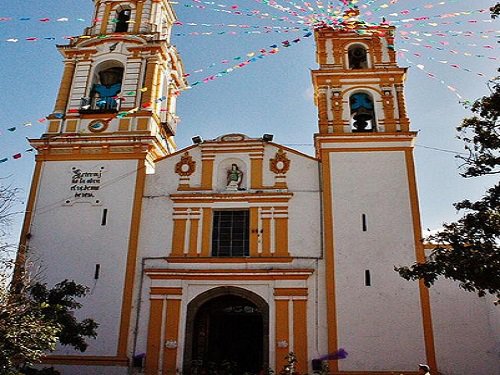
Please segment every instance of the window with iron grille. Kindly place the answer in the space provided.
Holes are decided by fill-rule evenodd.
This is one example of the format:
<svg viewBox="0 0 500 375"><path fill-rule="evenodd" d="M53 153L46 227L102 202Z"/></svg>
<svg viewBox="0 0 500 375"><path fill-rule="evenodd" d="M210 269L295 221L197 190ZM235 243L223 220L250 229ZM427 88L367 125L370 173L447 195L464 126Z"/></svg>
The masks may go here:
<svg viewBox="0 0 500 375"><path fill-rule="evenodd" d="M249 256L249 211L245 210L234 211L224 210L219 211L214 211L213 220L212 243L212 256L227 257L234 257Z"/></svg>

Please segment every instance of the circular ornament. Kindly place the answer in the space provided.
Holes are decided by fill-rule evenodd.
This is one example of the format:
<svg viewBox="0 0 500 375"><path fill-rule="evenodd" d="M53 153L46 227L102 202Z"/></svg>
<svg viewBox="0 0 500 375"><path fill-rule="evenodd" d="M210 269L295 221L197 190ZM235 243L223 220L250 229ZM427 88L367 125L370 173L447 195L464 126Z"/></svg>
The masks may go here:
<svg viewBox="0 0 500 375"><path fill-rule="evenodd" d="M91 132L96 133L102 132L106 130L108 126L108 122L107 122L103 120L95 120L91 122L90 122L88 126L88 130Z"/></svg>

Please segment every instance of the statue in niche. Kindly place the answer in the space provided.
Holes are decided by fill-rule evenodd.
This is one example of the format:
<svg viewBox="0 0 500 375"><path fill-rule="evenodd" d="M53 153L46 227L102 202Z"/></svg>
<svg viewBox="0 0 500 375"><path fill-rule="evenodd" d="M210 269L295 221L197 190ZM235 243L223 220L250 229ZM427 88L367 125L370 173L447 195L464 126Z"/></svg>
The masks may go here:
<svg viewBox="0 0 500 375"><path fill-rule="evenodd" d="M103 71L99 73L100 83L93 85L91 96L96 97L96 105L101 109L116 109L118 105L116 98L121 90L123 73L123 68L111 68Z"/></svg>
<svg viewBox="0 0 500 375"><path fill-rule="evenodd" d="M227 183L226 190L231 191L235 191L240 190L240 186L242 181L243 176L243 172L238 168L237 164L233 163L231 166L231 169L227 171Z"/></svg>

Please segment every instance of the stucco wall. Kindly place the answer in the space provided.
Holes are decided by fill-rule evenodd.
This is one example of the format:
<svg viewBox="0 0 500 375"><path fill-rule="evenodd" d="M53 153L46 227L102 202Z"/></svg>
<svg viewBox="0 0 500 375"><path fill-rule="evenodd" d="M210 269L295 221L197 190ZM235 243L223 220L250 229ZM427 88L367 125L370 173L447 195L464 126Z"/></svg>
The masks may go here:
<svg viewBox="0 0 500 375"><path fill-rule="evenodd" d="M39 280L52 285L65 279L73 280L90 288L90 294L82 300L83 308L76 313L79 318L90 317L99 323L97 340L88 340L90 345L84 355L116 355L116 347L121 311L121 305L130 227L137 161L69 161L67 162L46 162L43 166L33 220L30 230L29 255L34 264ZM99 184L73 183L72 179L75 166L83 172L92 172L103 169ZM99 187L91 192L96 196L91 198L74 198L76 190L71 190L74 185ZM81 354L66 348L60 348L57 353ZM103 209L108 209L106 225L102 225ZM96 264L100 265L99 278L95 280Z"/></svg>

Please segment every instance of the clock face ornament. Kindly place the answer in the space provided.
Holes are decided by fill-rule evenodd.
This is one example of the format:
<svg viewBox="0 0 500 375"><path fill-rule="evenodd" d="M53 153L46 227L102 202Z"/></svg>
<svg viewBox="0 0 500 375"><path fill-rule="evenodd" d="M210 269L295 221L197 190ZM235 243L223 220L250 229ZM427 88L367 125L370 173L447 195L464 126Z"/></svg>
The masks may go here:
<svg viewBox="0 0 500 375"><path fill-rule="evenodd" d="M105 131L108 126L108 122L107 122L103 120L93 120L88 126L88 130L91 132L95 133Z"/></svg>

